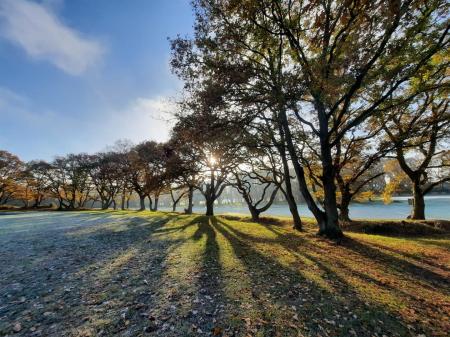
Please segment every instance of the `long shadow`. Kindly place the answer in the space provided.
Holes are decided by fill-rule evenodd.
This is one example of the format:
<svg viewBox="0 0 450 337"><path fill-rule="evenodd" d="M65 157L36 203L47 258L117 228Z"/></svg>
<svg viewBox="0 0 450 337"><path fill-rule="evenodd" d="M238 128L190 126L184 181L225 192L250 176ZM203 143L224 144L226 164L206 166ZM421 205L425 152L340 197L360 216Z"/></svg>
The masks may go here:
<svg viewBox="0 0 450 337"><path fill-rule="evenodd" d="M425 272L425 275L421 274L421 286L430 290L441 289L448 289L447 284L450 282L445 277L409 262L381 252L377 249L373 249L369 256L357 252L359 255L380 263L383 267L383 270L390 271L407 278L416 283L418 275L415 271ZM247 241L252 242L278 244L295 255L306 257L328 273L332 270L308 252L311 251L320 256L324 252L299 236L289 233L276 239L271 239L256 237L243 233L224 223L224 226L235 235L241 237ZM414 300L417 300L417 296L408 292L372 277L368 273L364 274L350 268L338 260L334 259L332 263L339 266L341 270L346 270L351 274L388 290L394 291ZM354 243L349 243L347 239L343 245L346 249ZM436 282L440 281L444 283L436 287ZM374 258L373 256L380 257L381 261ZM341 279L342 282L346 284L345 280Z"/></svg>
<svg viewBox="0 0 450 337"><path fill-rule="evenodd" d="M6 317L0 324L0 334L10 333L14 321L21 320L23 328L17 335L28 336L31 324L40 324L39 331L44 335L70 335L69 331L82 327L90 320L85 317L96 316L92 309L107 310L108 304L102 305L111 296L124 290L123 285L138 282L143 285L138 292L130 295L128 299L137 302L144 310L153 299L151 292L140 290L146 288L158 289L159 284L158 280L164 268L159 266L165 258L167 250L181 243L175 240L152 240L152 234L176 217L170 215L156 221L150 221L146 218L136 217L130 218L124 217L121 231L117 232L104 226L108 224L109 216L103 216L105 222L92 225L95 230L85 234L75 233L81 228L89 228L89 225L72 229L47 232L44 228L24 234L10 235L20 241L20 245L13 241L10 246L3 245L0 249L0 261L3 267L0 283L0 298L8 298L8 302L0 304L0 317ZM105 271L105 282L99 276L103 265L113 263L130 252L134 253L117 268ZM106 324L103 328L115 333L127 327L126 320L119 317L115 322ZM142 273L133 274L127 264L134 261L140 261L136 269ZM36 319L28 323L22 319L27 312L32 312ZM146 275L151 282L150 286L142 283L142 279ZM130 309L126 317L135 317L136 313ZM55 325L62 331L56 332L52 331ZM78 217L72 214L69 219Z"/></svg>
<svg viewBox="0 0 450 337"><path fill-rule="evenodd" d="M340 266L340 270L344 271L348 270L348 275L353 275L392 292L399 302L403 300L394 294L399 294L408 298L414 301L421 300L415 293L411 292L411 288L405 289L397 284L387 284L347 266L331 256L327 258L327 249L323 249L296 235L288 233L277 239L268 239L246 234L223 222L222 225L235 236L241 238L245 242L279 244L293 254L299 256L305 257L312 261L326 273L328 279L338 283L341 288L350 288L350 294L352 293L351 286L345 279L336 275L330 267L317 258L317 256L323 256L323 259L327 261L327 264L336 264ZM401 259L393 258L388 254L373 250L369 256L359 253L359 248L355 256L360 256L370 261L373 255L381 255L381 261L376 261L381 267L377 268L381 271L385 270L389 273L408 279L408 284L418 282L417 270L429 272L424 275L419 276L419 280L421 287L436 292L437 288L443 294L448 292L447 280L440 275L432 272ZM438 287L432 282L428 282L427 277L434 277L437 276ZM383 312L383 306L376 305L376 312ZM426 330L430 328L429 324L419 325ZM353 292L353 297L357 297L358 293ZM348 249L344 246L350 243L347 241L342 249ZM315 253L315 256L309 254L310 251ZM440 310L446 310L441 306ZM321 240L316 237L315 240ZM433 324L437 323L436 320Z"/></svg>
<svg viewBox="0 0 450 337"><path fill-rule="evenodd" d="M450 236L443 237L439 237L431 236L432 237L422 238L410 238L410 240L419 242L420 243L426 245L444 248L448 251L450 252Z"/></svg>
<svg viewBox="0 0 450 337"><path fill-rule="evenodd" d="M268 291L275 305L279 308L281 312L286 311L286 307L295 306L301 319L299 323L305 327L311 335L323 334L322 327L323 321L334 322L336 312L347 313L350 317L349 308L353 313L362 312L370 308L371 312L379 319L384 320L387 324L383 327L389 331L393 327L397 331L404 331L403 324L395 319L381 306L374 306L367 307L365 303L359 299L345 281L341 279L331 270L324 270L332 280L340 283L341 288L339 293L333 293L323 288L315 286L314 282L299 273L298 269L291 265L287 266L255 249L252 241L248 239L248 235L243 235L234 229L230 230L231 226L217 219L212 226L229 241L235 252L246 267L252 280L252 284L254 291L262 293ZM351 318L340 327L334 326L332 335L348 336L352 328L358 335L367 335L379 328L377 323L366 325L359 324L357 320ZM293 334L292 328L286 327L269 327L264 334L269 336L277 331L289 335ZM265 303L261 301L260 306L262 315L266 315L269 321L271 313L266 312ZM278 280L276 287L272 288L267 284L265 280ZM348 298L345 302L340 299L343 294ZM296 236L297 242L302 241ZM268 240L272 243L277 240ZM315 319L310 319L312 314Z"/></svg>
<svg viewBox="0 0 450 337"><path fill-rule="evenodd" d="M376 249L367 244L352 238L347 238L343 242L343 246L350 250L351 250L360 255L385 265L389 269L397 271L399 273L405 273L409 274L411 278L420 280L426 283L430 283L440 287L448 288L450 285L450 280L441 275L410 262L388 254L384 253L378 249Z"/></svg>
<svg viewBox="0 0 450 337"><path fill-rule="evenodd" d="M351 238L347 238L342 241L342 246L360 255L380 263L388 269L394 270L399 273L408 273L410 278L419 279L424 282L427 283L431 282L440 286L448 287L450 281L441 275L410 262L385 253L377 249L372 248L368 244L364 244L357 240ZM295 248L299 245L305 245L304 249L315 249L314 246L310 245L307 241L297 235L291 233L287 233L278 237L279 238L272 239L257 237L243 233L224 223L228 230L240 236L246 240L255 242L279 244L285 248L295 251Z"/></svg>
<svg viewBox="0 0 450 337"><path fill-rule="evenodd" d="M446 266L435 263L428 257L423 257L400 250L392 248L392 247L382 245L371 242L371 243L366 242L365 244L366 244L375 248L375 249L379 249L388 251L395 254L402 255L406 257L424 264L426 264L432 267L439 268L445 271L450 271L450 268L446 267Z"/></svg>

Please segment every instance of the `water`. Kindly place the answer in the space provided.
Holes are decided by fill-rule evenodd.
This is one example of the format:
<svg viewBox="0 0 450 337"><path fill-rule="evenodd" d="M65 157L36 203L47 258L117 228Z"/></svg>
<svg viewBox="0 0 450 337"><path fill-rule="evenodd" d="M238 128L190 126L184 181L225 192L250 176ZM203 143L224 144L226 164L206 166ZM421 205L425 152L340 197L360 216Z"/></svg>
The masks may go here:
<svg viewBox="0 0 450 337"><path fill-rule="evenodd" d="M350 205L350 217L355 219L359 218L380 219L405 219L411 212L411 207L408 203L408 197L394 197L392 203L387 205L380 201L359 204L355 203ZM425 198L426 208L426 219L445 219L450 220L450 196L430 196ZM248 208L244 205L215 205L215 214L235 213L240 214L249 214ZM261 215L286 216L290 216L288 205L273 205ZM312 215L305 204L299 204L298 209L301 216L306 216L311 217ZM194 206L194 212L203 213L206 209L201 206ZM170 208L161 207L161 210L171 210ZM178 207L179 212L184 207Z"/></svg>

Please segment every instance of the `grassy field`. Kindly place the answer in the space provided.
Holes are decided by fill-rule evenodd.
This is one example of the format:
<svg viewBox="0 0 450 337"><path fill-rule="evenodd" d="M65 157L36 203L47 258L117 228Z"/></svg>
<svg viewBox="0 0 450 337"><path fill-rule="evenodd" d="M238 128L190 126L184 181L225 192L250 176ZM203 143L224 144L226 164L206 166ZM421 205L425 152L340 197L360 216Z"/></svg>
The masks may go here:
<svg viewBox="0 0 450 337"><path fill-rule="evenodd" d="M172 213L111 211L107 212L39 212L9 213L0 215L0 335L32 336L421 336L446 335L450 328L450 234L441 234L409 237L372 235L347 231L345 240L338 244L316 236L314 227L310 224L302 234L295 232L281 220L256 223L237 217L186 216Z"/></svg>

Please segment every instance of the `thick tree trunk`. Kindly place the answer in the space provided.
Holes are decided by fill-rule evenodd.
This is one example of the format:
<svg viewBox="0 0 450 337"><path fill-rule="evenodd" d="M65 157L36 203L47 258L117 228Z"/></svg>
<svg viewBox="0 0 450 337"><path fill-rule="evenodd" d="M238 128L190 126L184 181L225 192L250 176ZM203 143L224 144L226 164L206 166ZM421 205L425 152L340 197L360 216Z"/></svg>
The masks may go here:
<svg viewBox="0 0 450 337"><path fill-rule="evenodd" d="M185 210L185 213L188 214L192 214L193 208L193 191L194 191L193 187L190 186L188 192L188 206Z"/></svg>
<svg viewBox="0 0 450 337"><path fill-rule="evenodd" d="M251 205L249 205L248 204L251 215L251 217L252 221L256 221L255 222L259 221L260 217L260 211L255 207Z"/></svg>
<svg viewBox="0 0 450 337"><path fill-rule="evenodd" d="M424 220L425 218L425 206L424 195L420 187L420 185L419 181L413 181L413 211L412 209L411 219L418 220Z"/></svg>
<svg viewBox="0 0 450 337"><path fill-rule="evenodd" d="M145 196L143 195L138 197L140 197L140 211L146 210L145 209Z"/></svg>
<svg viewBox="0 0 450 337"><path fill-rule="evenodd" d="M340 220L344 222L351 222L351 220L349 216L349 204L342 201L341 203L339 215Z"/></svg>
<svg viewBox="0 0 450 337"><path fill-rule="evenodd" d="M341 192L341 201L339 207L339 219L342 221L347 222L351 222L351 220L349 216L349 207L352 197L350 193L351 192L347 190L343 187L340 188Z"/></svg>
<svg viewBox="0 0 450 337"><path fill-rule="evenodd" d="M112 201L113 205L113 209L116 210L117 208L117 204L115 200L113 199Z"/></svg>
<svg viewBox="0 0 450 337"><path fill-rule="evenodd" d="M212 198L207 198L206 201L206 213L205 215L209 216L213 216L214 214L214 200L210 199Z"/></svg>
<svg viewBox="0 0 450 337"><path fill-rule="evenodd" d="M319 233L320 235L324 235L330 238L337 238L343 236L343 234L339 226L339 219L336 196L335 170L329 140L328 120L326 111L322 101L317 96L316 98L315 106L317 110L319 123L321 159L322 169L322 181L324 196L325 221L320 228Z"/></svg>
<svg viewBox="0 0 450 337"><path fill-rule="evenodd" d="M330 149L328 144L324 144L321 146L322 162L322 179L324 194L324 207L326 215L325 227L320 228L319 234L332 238L341 237L343 234L339 226L339 219L336 196L335 172Z"/></svg>

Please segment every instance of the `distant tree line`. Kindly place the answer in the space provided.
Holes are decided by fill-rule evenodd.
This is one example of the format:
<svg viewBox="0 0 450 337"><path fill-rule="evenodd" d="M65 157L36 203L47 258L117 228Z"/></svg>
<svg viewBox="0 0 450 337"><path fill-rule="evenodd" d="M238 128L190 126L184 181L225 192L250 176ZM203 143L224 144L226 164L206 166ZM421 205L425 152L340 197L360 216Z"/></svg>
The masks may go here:
<svg viewBox="0 0 450 337"><path fill-rule="evenodd" d="M79 154L57 158L50 163L42 162L21 163L17 157L4 151L1 153L0 202L19 197L37 207L48 196L57 200L60 208L75 209L100 200L102 208L125 208L132 194L138 195L143 210L147 197L153 210L157 209L160 195L170 193L174 211L182 198L187 198L186 213L191 213L194 190L204 197L207 215L214 215L214 205L223 192L231 186L241 195L254 219L269 208L278 194L286 200L296 229L301 229L302 222L296 206L300 195L317 221L320 233L329 237L341 237L340 221L349 221L349 206L352 201L370 199L379 193L387 202L394 193L409 191L413 196L411 219L425 219L424 195L450 181L450 115L448 107L449 32L449 4L446 0L326 1L283 1L194 0L195 32L193 37L177 37L171 41L172 52L171 65L173 71L184 83L184 93L175 112L176 122L167 143L145 142L137 145L121 144L110 151L93 155Z"/></svg>

